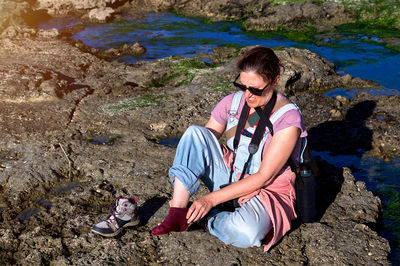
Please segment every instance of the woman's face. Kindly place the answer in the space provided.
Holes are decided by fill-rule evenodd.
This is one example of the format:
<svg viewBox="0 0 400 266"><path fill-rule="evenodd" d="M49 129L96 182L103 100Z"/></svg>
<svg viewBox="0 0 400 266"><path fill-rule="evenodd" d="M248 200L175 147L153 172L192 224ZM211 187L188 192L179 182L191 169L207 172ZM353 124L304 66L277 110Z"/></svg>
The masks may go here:
<svg viewBox="0 0 400 266"><path fill-rule="evenodd" d="M240 83L247 87L251 87L256 88L261 90L265 88L261 96L257 96L253 94L248 90L244 91L245 98L247 103L250 108L254 108L265 105L267 103L271 96L272 90L272 86L267 86L267 84L261 75L258 74L252 71L242 71L240 74Z"/></svg>

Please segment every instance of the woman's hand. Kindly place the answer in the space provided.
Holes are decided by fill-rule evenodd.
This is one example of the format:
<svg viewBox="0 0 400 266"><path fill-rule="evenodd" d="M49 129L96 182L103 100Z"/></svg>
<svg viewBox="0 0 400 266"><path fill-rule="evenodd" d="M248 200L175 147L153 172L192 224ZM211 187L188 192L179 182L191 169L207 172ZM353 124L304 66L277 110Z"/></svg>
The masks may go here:
<svg viewBox="0 0 400 266"><path fill-rule="evenodd" d="M214 205L212 198L209 193L208 194L194 201L190 208L189 209L186 216L188 224L196 221L204 217L210 210Z"/></svg>

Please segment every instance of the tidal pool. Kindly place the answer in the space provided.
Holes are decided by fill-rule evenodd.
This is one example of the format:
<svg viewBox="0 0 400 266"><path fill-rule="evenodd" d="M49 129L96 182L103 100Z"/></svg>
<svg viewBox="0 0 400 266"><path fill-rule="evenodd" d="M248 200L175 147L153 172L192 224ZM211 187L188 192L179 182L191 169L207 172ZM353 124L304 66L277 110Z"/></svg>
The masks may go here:
<svg viewBox="0 0 400 266"><path fill-rule="evenodd" d="M264 33L242 31L240 22L222 22L210 23L207 19L182 17L172 13L151 13L144 15L141 19L133 20L126 19L106 24L87 24L85 29L72 37L81 40L90 46L101 50L120 46L125 43L133 44L139 41L148 51L140 57L124 56L119 59L132 63L138 60L152 60L166 57L171 55L194 56L198 53L210 53L213 47L229 45L240 46L246 46L259 44L271 47L278 46L303 48L311 50L335 63L338 72L342 74L348 74L365 79L374 80L385 88L400 91L400 52L394 49L387 48L379 37L373 35L369 36L361 30L357 32L344 26L334 38L327 37L317 44L297 42L273 33ZM72 18L63 20L54 19L41 24L41 28L61 28L79 23L77 19Z"/></svg>
<svg viewBox="0 0 400 266"><path fill-rule="evenodd" d="M25 223L28 220L33 216L37 214L44 209L48 211L52 206L51 200L55 197L60 195L64 193L68 193L69 192L81 184L78 182L70 182L68 183L63 183L56 187L52 189L42 198L37 200L33 200L31 201L33 206L25 209L17 216L17 218L21 223ZM1 204L0 207L1 209Z"/></svg>

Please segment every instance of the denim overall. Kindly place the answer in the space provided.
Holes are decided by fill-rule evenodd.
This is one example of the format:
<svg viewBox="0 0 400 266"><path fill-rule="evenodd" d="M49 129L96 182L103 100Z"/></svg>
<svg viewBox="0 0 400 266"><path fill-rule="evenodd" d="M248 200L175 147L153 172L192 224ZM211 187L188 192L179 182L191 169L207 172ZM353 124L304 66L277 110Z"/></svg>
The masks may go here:
<svg viewBox="0 0 400 266"><path fill-rule="evenodd" d="M251 141L251 138L257 128L255 126L244 129L244 133L240 137L240 141L236 153L236 157L234 165L235 167L235 172L233 176L236 177L239 172L240 174L243 170L243 167L249 156L248 147ZM267 127L260 143L259 148L255 154L250 162L246 172L248 174L252 174L256 173L259 169L261 164L262 158L263 148L268 136L270 133ZM242 91L238 91L234 96L232 103L226 130L227 131L233 127L237 126L239 119L235 117L238 115L238 110L243 93ZM295 109L299 108L295 105L291 103L287 104L271 115L270 120L273 125L285 112ZM229 149L234 150L233 139L234 141L234 136L233 136L227 140L227 145Z"/></svg>
<svg viewBox="0 0 400 266"><path fill-rule="evenodd" d="M200 178L210 191L214 191L219 190L221 185L227 184L229 181L230 170L223 158L223 153L219 141L211 131L204 127L198 126L190 126L185 132L178 145L173 165L168 172L172 183L174 183L175 177L184 185L191 196L199 189L200 185ZM255 196L232 212L224 211L213 208L208 215L208 229L210 233L218 238L226 244L231 244L238 247L244 248L254 246L260 246L261 242L272 227L271 220L260 199L259 196ZM252 138L241 135L235 162L236 171L233 176L234 182L237 173L241 172L244 164L248 157L249 153L247 148ZM247 172L251 174L258 172L261 162L263 149L262 148L268 136L268 130L267 128L258 150L249 165ZM234 117L238 110L243 93L240 91L235 94L231 107L226 130L238 124L238 119ZM294 104L287 104L290 106L285 105L272 115L270 119L272 124L287 111L297 108ZM233 139L228 139L227 146L233 150ZM250 134L254 133L254 128L248 128L247 130Z"/></svg>

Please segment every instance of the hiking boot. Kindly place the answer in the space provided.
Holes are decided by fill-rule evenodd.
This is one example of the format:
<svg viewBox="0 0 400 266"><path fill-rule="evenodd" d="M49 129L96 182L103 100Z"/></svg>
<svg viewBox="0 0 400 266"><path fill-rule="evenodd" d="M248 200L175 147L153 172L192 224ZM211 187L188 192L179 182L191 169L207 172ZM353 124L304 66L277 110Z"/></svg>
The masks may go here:
<svg viewBox="0 0 400 266"><path fill-rule="evenodd" d="M93 226L92 232L106 237L113 237L117 235L121 232L123 228L134 226L139 224L140 221L137 212L137 201L134 197L128 198L117 197L110 208L107 216L100 222Z"/></svg>

